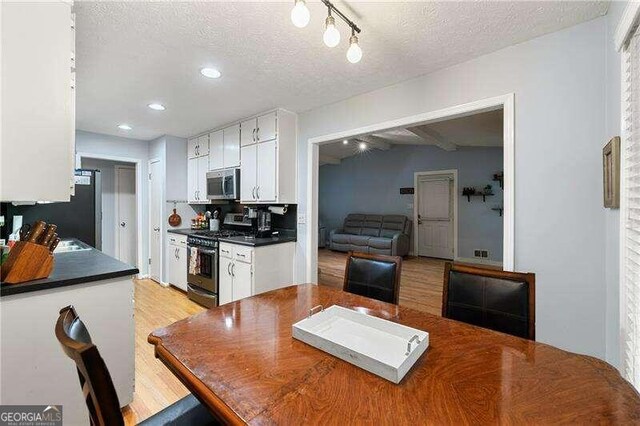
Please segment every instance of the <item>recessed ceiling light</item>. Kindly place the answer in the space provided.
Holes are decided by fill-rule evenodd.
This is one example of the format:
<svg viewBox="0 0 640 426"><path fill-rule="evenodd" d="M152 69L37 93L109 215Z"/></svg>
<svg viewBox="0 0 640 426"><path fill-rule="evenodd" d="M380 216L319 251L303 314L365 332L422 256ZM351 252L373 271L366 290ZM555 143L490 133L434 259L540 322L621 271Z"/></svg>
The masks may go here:
<svg viewBox="0 0 640 426"><path fill-rule="evenodd" d="M122 130L132 130L132 127L126 124L120 124L119 126L118 124L118 128Z"/></svg>
<svg viewBox="0 0 640 426"><path fill-rule="evenodd" d="M152 104L148 104L148 107L154 110L160 111L164 111L166 109L164 105L157 103L150 103Z"/></svg>
<svg viewBox="0 0 640 426"><path fill-rule="evenodd" d="M208 78L216 79L221 77L221 75L220 71L214 68L202 68L200 71L202 75Z"/></svg>
<svg viewBox="0 0 640 426"><path fill-rule="evenodd" d="M360 142L358 147L359 147L360 152L361 151L365 151L367 148L367 144L364 142Z"/></svg>
<svg viewBox="0 0 640 426"><path fill-rule="evenodd" d="M349 143L348 139L344 139L346 140L343 140L343 144L346 145Z"/></svg>

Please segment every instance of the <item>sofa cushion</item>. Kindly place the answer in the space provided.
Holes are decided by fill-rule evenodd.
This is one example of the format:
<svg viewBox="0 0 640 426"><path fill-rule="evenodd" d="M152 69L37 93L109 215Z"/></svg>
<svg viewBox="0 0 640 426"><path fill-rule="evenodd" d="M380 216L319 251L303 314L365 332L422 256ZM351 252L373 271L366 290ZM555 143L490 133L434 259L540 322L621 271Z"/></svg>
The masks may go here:
<svg viewBox="0 0 640 426"><path fill-rule="evenodd" d="M350 234L349 239L350 244L358 246L367 246L369 241L371 237L363 235L351 235Z"/></svg>
<svg viewBox="0 0 640 426"><path fill-rule="evenodd" d="M378 237L380 234L380 229L379 227L375 228L371 227L366 227L361 228L361 235L365 235L369 236Z"/></svg>
<svg viewBox="0 0 640 426"><path fill-rule="evenodd" d="M332 237L332 242L338 243L341 244L348 244L349 240L350 234L340 233L334 233Z"/></svg>
<svg viewBox="0 0 640 426"><path fill-rule="evenodd" d="M368 242L368 245L373 248L380 249L391 249L392 243L392 239L388 238L380 237L371 237Z"/></svg>
<svg viewBox="0 0 640 426"><path fill-rule="evenodd" d="M404 230L406 225L407 220L406 216L400 215L385 215L383 218L382 228L380 234L381 237L388 237L390 238L397 234L401 234Z"/></svg>
<svg viewBox="0 0 640 426"><path fill-rule="evenodd" d="M361 235L367 235L376 237L380 235L380 229L382 225L383 215L366 215L362 226Z"/></svg>
<svg viewBox="0 0 640 426"><path fill-rule="evenodd" d="M361 214L350 214L344 219L343 230L345 233L359 235L361 234L361 229L364 223L365 215Z"/></svg>

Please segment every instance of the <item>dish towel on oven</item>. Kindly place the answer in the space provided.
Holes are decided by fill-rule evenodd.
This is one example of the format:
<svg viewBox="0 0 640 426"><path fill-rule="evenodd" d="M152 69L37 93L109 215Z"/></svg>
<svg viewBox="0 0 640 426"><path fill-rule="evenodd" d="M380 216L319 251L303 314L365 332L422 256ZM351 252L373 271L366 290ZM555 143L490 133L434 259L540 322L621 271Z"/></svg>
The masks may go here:
<svg viewBox="0 0 640 426"><path fill-rule="evenodd" d="M200 272L200 264L199 259L198 248L196 247L190 247L189 266L189 274L194 275L198 275Z"/></svg>

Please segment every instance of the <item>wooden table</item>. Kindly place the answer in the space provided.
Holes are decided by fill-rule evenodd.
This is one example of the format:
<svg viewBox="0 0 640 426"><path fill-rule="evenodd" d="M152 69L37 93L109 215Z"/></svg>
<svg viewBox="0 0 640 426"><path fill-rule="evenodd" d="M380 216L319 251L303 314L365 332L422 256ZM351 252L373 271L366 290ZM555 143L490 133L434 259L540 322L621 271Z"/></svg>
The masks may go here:
<svg viewBox="0 0 640 426"><path fill-rule="evenodd" d="M546 424L569 423L604 423L627 424L640 422L640 396L609 364L594 358L574 354L543 344L529 341L332 289L305 284L266 293L206 311L153 332L147 340L155 346L156 356L214 413L228 423L275 424L333 424L342 423L403 424L527 423ZM310 308L319 304L327 307L334 304L362 310L367 313L430 332L430 347L398 386L292 338L292 324L307 316Z"/></svg>

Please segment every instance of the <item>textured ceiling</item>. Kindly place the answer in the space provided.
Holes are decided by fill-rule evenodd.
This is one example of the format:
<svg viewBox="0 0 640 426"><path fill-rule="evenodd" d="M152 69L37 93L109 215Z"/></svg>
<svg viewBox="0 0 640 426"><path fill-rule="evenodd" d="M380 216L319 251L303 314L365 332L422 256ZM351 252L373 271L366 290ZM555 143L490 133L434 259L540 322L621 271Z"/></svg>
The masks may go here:
<svg viewBox="0 0 640 426"><path fill-rule="evenodd" d="M400 129L387 132L373 133L374 139L362 138L368 142L369 149L387 149L393 145L434 145L433 135L440 140L458 147L503 147L503 109L494 111L476 114L454 119L433 123L420 127L432 136L425 139L406 129ZM335 160L340 160L361 153L358 149L358 141L354 140L345 145L341 142L320 145L320 156L321 164L327 164Z"/></svg>
<svg viewBox="0 0 640 426"><path fill-rule="evenodd" d="M363 30L360 39L364 55L360 64L350 64L345 57L348 36L346 26L338 22L343 38L339 47L328 49L322 42L322 25L327 10L318 2L310 1L311 21L307 28L299 29L291 24L289 16L293 1L279 2L128 2L92 2L76 1L77 125L79 129L149 140L165 133L185 137L270 108L281 107L300 112L424 74L551 32L606 14L607 2L348 2L336 2ZM223 74L219 80L204 79L198 72L202 66L216 66ZM146 104L159 101L168 107L164 112L151 111ZM134 129L128 132L117 129L118 123L129 123Z"/></svg>

